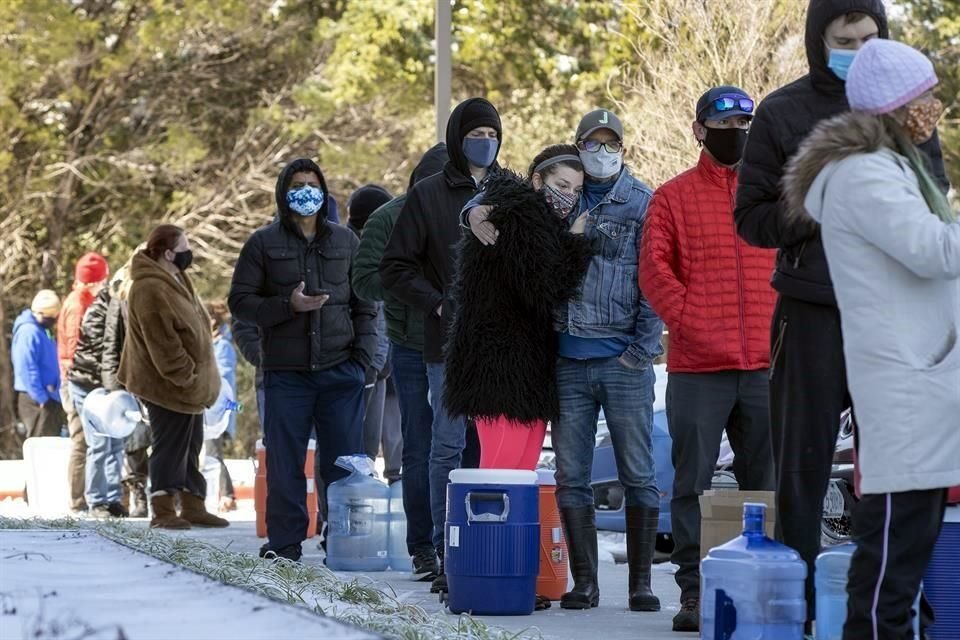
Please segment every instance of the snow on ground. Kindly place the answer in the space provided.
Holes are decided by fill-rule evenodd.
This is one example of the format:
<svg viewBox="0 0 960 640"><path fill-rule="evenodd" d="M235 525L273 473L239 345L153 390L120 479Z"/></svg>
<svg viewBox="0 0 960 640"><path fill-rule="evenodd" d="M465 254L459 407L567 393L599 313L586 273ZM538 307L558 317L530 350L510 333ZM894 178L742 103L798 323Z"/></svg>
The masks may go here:
<svg viewBox="0 0 960 640"><path fill-rule="evenodd" d="M34 532L35 549L51 557L50 563L39 556L5 558L16 554L5 541L17 531L0 531L0 593L10 593L16 585L26 616L18 614L16 625L5 615L0 615L0 639L25 637L29 618L42 611L52 621L96 613L93 623L113 629L120 623L128 640L163 638L218 640L270 639L296 637L297 625L308 625L315 616L300 608L307 621L294 616L289 624L285 619L257 628L258 614L268 611L289 617L289 607L194 575L87 533L84 544L93 544L111 551L87 553L66 532ZM588 611L564 611L555 603L550 610L519 617L477 617L492 627L541 636L547 640L579 639L602 633L605 640L679 640L698 636L671 632L671 619L678 609L679 590L673 578L676 567L668 563L656 564L653 573L653 587L664 607L658 613L631 613L627 607L627 566L615 563L626 558L623 533L599 532L601 607ZM413 582L406 572L338 573L338 577L374 586L400 602L417 606L456 625L457 617L449 614L429 591L429 584ZM236 552L254 554L264 541L255 536L252 501L240 501L240 510L226 514L232 525L225 529L194 529L172 537L184 536ZM180 618L173 623L187 625L185 633L154 635L142 630L173 617ZM27 518L32 515L23 501L0 501L0 516ZM321 567L323 555L315 538L304 542L304 563L308 566ZM32 585L14 584L10 578L27 568L40 572ZM122 640L116 634L88 636L92 640ZM339 640L340 636L315 633L316 627L306 627L314 629L312 637ZM290 633L276 634L276 624L290 625ZM69 595L43 598L45 589ZM126 521L137 527L147 527L146 519ZM182 616L176 598L187 600ZM6 600L0 598L0 614L6 607ZM191 617L199 624L194 633ZM165 589L165 584L174 584L177 588ZM75 636L61 636L64 640L74 640ZM266 607L253 613L253 606ZM154 613L144 613L152 605Z"/></svg>
<svg viewBox="0 0 960 640"><path fill-rule="evenodd" d="M119 545L90 531L0 530L0 639L43 638L99 640L206 639L251 640L282 637L311 637L332 640L365 640L379 637L314 614L303 608L285 605L203 577Z"/></svg>

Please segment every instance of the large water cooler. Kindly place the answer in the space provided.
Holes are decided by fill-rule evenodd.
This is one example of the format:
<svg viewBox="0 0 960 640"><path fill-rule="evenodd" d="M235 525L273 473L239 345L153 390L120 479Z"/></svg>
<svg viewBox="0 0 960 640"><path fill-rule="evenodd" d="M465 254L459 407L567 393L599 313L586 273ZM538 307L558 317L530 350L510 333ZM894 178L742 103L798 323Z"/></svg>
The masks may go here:
<svg viewBox="0 0 960 640"><path fill-rule="evenodd" d="M458 469L450 473L447 491L447 521L445 531L445 567L448 583L448 607L452 613L471 613L477 615L529 615L534 611L540 556L540 524L538 475L530 471L483 469Z"/></svg>

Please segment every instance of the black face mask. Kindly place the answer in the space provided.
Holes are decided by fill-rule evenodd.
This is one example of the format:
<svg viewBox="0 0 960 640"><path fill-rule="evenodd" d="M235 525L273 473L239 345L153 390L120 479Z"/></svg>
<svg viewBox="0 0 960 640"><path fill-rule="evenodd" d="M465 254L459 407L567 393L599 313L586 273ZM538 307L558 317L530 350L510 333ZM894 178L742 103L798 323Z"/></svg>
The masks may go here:
<svg viewBox="0 0 960 640"><path fill-rule="evenodd" d="M57 317L52 317L45 316L39 320L39 324L45 329L50 330L56 326L57 322Z"/></svg>
<svg viewBox="0 0 960 640"><path fill-rule="evenodd" d="M719 163L726 165L736 165L741 161L747 138L748 130L737 128L724 129L706 128L706 136L704 142L704 146Z"/></svg>
<svg viewBox="0 0 960 640"><path fill-rule="evenodd" d="M191 250L187 250L180 252L175 252L175 256L172 262L180 271L184 271L192 264L193 258L193 254Z"/></svg>

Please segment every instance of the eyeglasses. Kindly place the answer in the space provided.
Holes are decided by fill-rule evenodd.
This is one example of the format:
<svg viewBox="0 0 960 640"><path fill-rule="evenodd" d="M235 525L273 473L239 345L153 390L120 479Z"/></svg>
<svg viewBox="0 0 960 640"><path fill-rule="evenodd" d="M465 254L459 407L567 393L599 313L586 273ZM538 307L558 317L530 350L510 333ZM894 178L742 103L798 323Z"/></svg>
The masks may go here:
<svg viewBox="0 0 960 640"><path fill-rule="evenodd" d="M709 103L717 113L721 113L733 110L738 109L746 113L752 113L756 104L752 99L738 95L722 96Z"/></svg>
<svg viewBox="0 0 960 640"><path fill-rule="evenodd" d="M619 153L623 148L623 143L620 141L610 141L603 143L591 140L580 140L576 145L579 150L593 153L599 151L602 146L608 153Z"/></svg>

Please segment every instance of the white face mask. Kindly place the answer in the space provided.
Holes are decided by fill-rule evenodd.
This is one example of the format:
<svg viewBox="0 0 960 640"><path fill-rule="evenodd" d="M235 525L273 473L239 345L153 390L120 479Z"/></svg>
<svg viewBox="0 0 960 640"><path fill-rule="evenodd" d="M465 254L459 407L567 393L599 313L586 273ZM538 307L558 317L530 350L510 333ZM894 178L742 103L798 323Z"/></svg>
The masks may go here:
<svg viewBox="0 0 960 640"><path fill-rule="evenodd" d="M614 153L609 152L602 148L595 152L580 151L579 156L583 165L585 173L590 177L601 180L610 178L618 174L622 167L622 152Z"/></svg>

